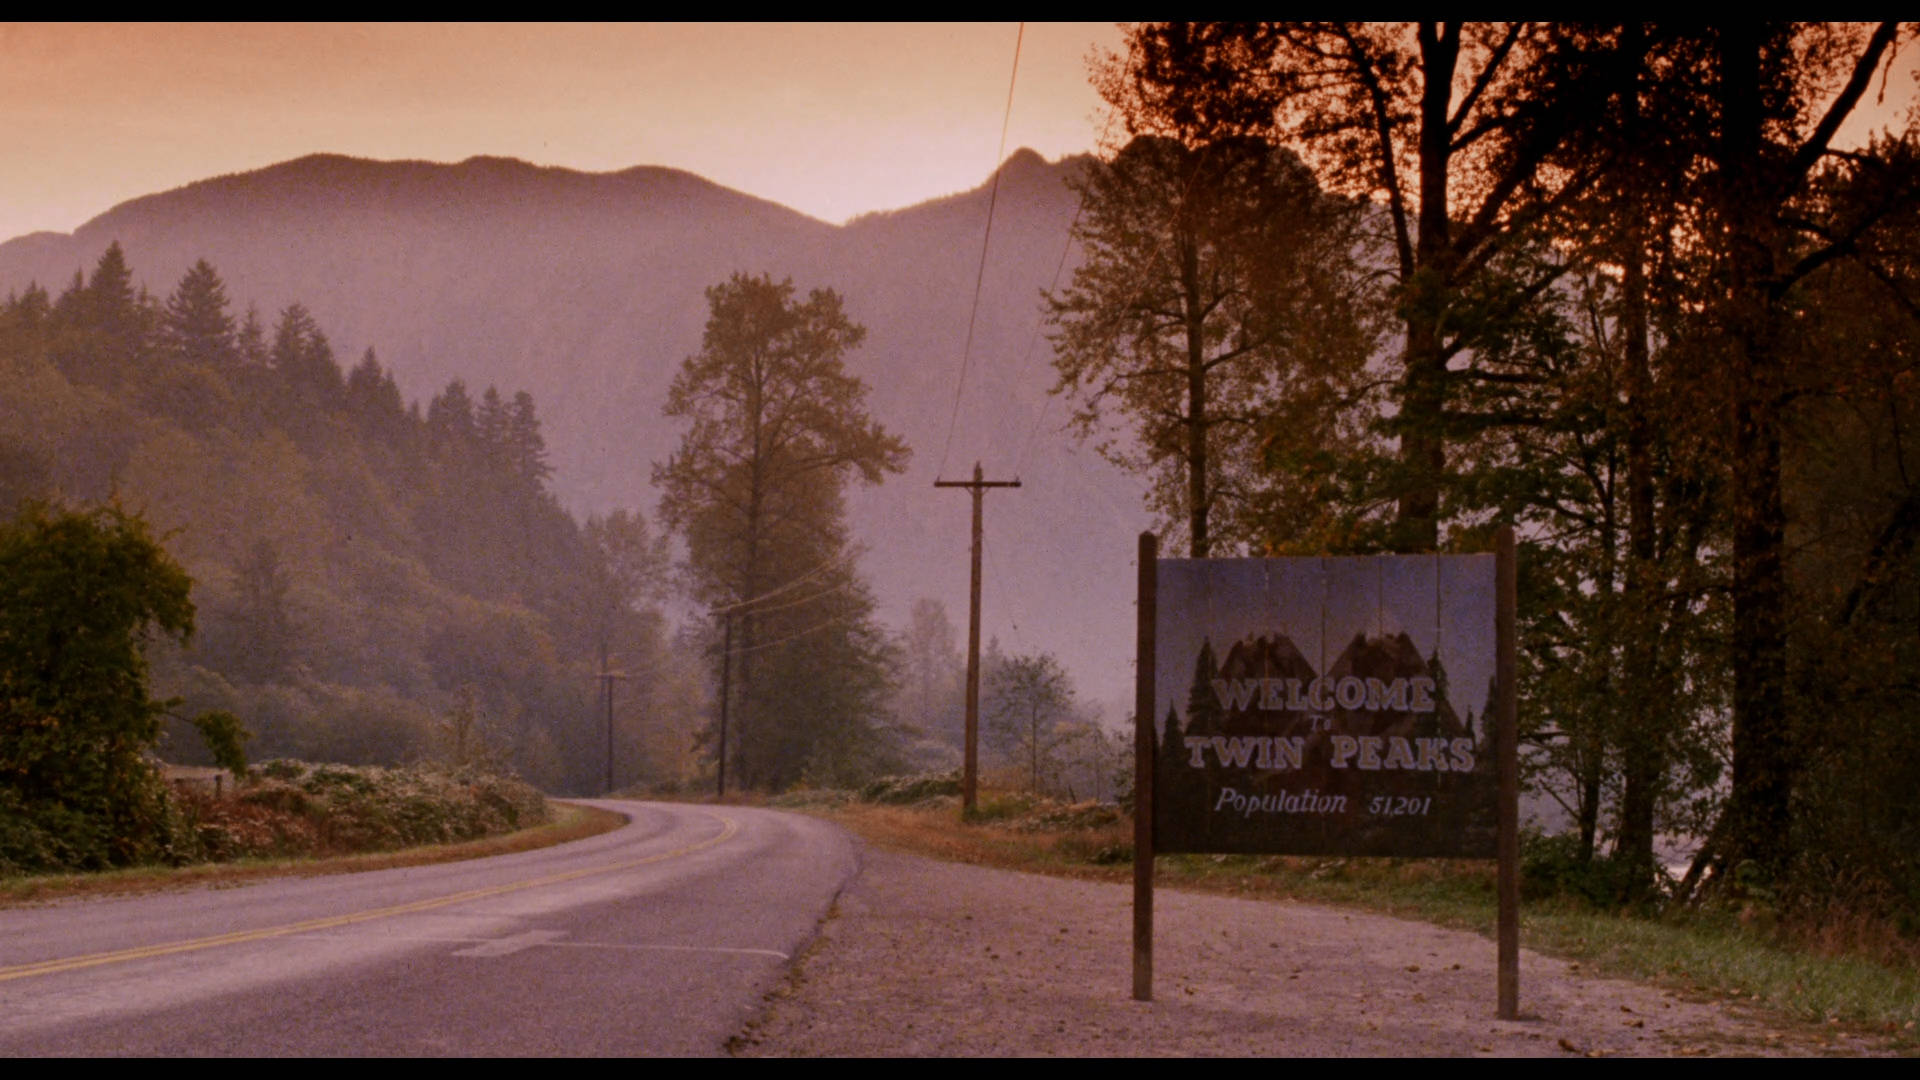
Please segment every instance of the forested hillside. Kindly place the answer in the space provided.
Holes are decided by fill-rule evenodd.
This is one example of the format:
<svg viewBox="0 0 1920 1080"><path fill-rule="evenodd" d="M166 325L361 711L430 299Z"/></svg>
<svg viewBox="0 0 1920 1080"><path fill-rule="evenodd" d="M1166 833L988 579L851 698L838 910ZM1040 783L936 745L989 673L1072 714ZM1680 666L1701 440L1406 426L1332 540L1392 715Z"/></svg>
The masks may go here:
<svg viewBox="0 0 1920 1080"><path fill-rule="evenodd" d="M68 235L40 234L0 242L0 296L37 281L55 291L118 242L139 281L162 294L202 257L219 268L238 315L256 304L266 320L294 301L306 306L349 366L373 345L406 400L426 401L458 377L477 396L487 384L536 396L553 467L550 488L578 516L652 504L649 467L669 453L677 434L660 412L677 365L700 347L706 288L740 271L836 290L868 336L847 366L872 389L871 412L916 450L906 473L882 489L848 492L850 526L871 549L862 562L887 621L902 624L914 599L932 595L957 605L967 592L968 500L931 487L935 477L965 475L978 458L993 475L1020 473L1026 490L995 502L989 532L988 628L1014 646L1051 648L1105 700L1122 696L1130 634L1110 616L1129 602L1123 573L1131 536L1147 523L1134 482L1062 431L1070 410L1047 397L1052 382L1039 293L1073 267L1066 240L1078 199L1066 184L1086 159L1049 162L1022 150L973 190L834 226L673 169L645 167L595 175L492 157L447 164L316 155L133 200L108 210ZM992 202L992 240L982 273L981 246Z"/></svg>
<svg viewBox="0 0 1920 1080"><path fill-rule="evenodd" d="M180 696L177 715L230 710L255 732L251 757L289 756L354 763L433 758L495 759L553 791L600 791L608 740L594 672L608 661L630 675L615 697L616 784L675 778L692 770L702 676L671 647L654 601L665 584L665 554L640 513L617 512L578 523L557 504L537 402L526 390L450 381L423 406L405 403L393 373L371 348L343 365L322 325L296 300L270 317L234 310L217 269L196 261L163 300L141 287L117 244L55 294L36 283L7 297L0 321L0 506L35 497L83 505L112 500L141 516L193 577L197 632L185 648L154 641L156 697ZM161 751L175 760L203 756L200 738L176 717Z"/></svg>

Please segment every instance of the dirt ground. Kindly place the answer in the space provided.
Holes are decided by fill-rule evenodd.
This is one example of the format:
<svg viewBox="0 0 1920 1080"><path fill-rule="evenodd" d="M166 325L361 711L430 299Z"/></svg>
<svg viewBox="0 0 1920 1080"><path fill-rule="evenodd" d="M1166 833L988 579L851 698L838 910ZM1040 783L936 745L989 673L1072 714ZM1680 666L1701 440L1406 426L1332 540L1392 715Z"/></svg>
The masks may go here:
<svg viewBox="0 0 1920 1080"><path fill-rule="evenodd" d="M1131 888L926 860L868 847L861 870L789 980L730 1048L749 1056L1646 1056L1856 1054L1877 1052L1875 1045L1841 1033L1767 1024L1767 1018L1626 981L1585 976L1576 964L1521 951L1521 1021L1495 1020L1495 946L1476 934L1333 908L1160 890L1156 897L1155 1001L1131 999Z"/></svg>

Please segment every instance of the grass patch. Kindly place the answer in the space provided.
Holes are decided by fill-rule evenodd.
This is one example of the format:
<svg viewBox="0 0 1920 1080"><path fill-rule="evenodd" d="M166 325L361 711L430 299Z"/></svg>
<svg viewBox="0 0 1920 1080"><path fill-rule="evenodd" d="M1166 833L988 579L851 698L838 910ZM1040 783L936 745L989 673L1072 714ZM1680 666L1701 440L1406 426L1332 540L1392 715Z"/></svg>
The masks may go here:
<svg viewBox="0 0 1920 1080"><path fill-rule="evenodd" d="M453 843L421 845L388 851L317 857L246 858L226 863L207 863L176 867L139 867L101 872L60 874L0 879L0 908L78 897L119 896L197 887L230 887L271 878L318 876L443 863L533 850L605 833L626 823L626 817L603 809L552 801L550 821L508 833Z"/></svg>
<svg viewBox="0 0 1920 1080"><path fill-rule="evenodd" d="M1522 902L1522 944L1532 950L1579 962L1590 972L1643 979L1682 992L1763 1008L1789 1023L1887 1039L1896 1051L1920 1052L1920 965L1906 948L1845 945L1822 948L1808 938L1751 926L1732 912L1693 912L1661 917L1602 912L1562 898ZM1132 881L1131 819L1097 820L1092 809L982 792L979 812L964 821L957 809L817 801L803 809L838 822L877 847L973 864L1114 882ZM1344 905L1491 935L1496 917L1495 868L1491 862L1463 860L1201 855L1170 855L1155 860L1158 886L1261 899Z"/></svg>

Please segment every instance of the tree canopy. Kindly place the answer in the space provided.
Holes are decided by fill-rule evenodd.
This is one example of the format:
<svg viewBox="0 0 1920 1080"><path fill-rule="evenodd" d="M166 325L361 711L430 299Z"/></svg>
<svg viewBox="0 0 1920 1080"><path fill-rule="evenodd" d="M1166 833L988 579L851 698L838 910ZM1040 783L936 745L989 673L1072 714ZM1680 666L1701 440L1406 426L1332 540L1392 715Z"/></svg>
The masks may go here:
<svg viewBox="0 0 1920 1080"><path fill-rule="evenodd" d="M142 519L111 506L81 513L29 502L0 527L0 787L25 803L59 807L74 815L81 847L88 835L104 837L91 857L121 864L138 860L166 839L157 776L144 756L158 741L167 704L149 696L147 648L157 636L184 642L192 635L194 615L189 575L154 541Z"/></svg>
<svg viewBox="0 0 1920 1080"><path fill-rule="evenodd" d="M1567 804L1583 861L1605 864L1617 899L1645 899L1660 887L1656 834L1691 833L1707 844L1681 894L1710 866L1724 888L1764 882L1775 896L1831 897L1840 867L1871 896L1920 897L1920 862L1871 837L1914 837L1869 793L1910 782L1920 758L1893 730L1920 714L1905 651L1920 568L1906 428L1920 305L1911 251L1920 198L1920 132L1913 117L1861 147L1835 141L1913 26L1750 22L1731 24L1320 23L1146 24L1130 30L1127 52L1095 66L1095 82L1136 134L1190 146L1203 139L1260 139L1298 155L1320 190L1364 201L1385 287L1362 303L1396 329L1346 395L1327 398L1317 449L1284 440L1287 394L1254 403L1258 453L1248 467L1271 496L1250 514L1250 549L1276 553L1481 550L1494 525L1514 523L1522 539L1522 709L1536 789ZM1147 280L1161 271L1145 248L1116 260L1115 277ZM1207 461L1211 485L1236 482L1229 464ZM1872 761L1843 750L1865 742L1883 748ZM1250 379L1287 370L1269 356ZM1101 164L1115 171L1131 144ZM1854 460L1855 480L1832 470Z"/></svg>

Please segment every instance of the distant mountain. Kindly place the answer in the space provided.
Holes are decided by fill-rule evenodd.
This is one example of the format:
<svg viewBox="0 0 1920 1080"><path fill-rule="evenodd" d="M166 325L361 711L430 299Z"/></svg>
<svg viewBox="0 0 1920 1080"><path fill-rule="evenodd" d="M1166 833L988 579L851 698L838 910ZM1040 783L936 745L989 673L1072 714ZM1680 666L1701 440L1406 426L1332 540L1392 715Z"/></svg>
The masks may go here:
<svg viewBox="0 0 1920 1080"><path fill-rule="evenodd" d="M665 457L680 433L659 415L666 388L682 358L697 349L706 314L704 290L736 271L790 276L799 288L834 287L870 335L848 364L872 386L871 411L916 450L910 473L850 498L855 534L872 548L864 564L896 626L915 596L940 598L957 623L965 619L970 502L963 492L932 488L937 473L964 478L977 458L996 480L1017 471L1025 487L987 497L986 627L1010 651L1052 650L1073 668L1090 699L1124 698L1132 645L1132 538L1146 523L1138 484L1059 431L1070 410L1046 394L1054 379L1046 340L1039 332L1040 293L1060 271L1076 199L1065 184L1079 160L1051 163L1024 149L975 190L834 226L677 170L645 167L598 175L481 156L454 165L313 155L248 173L218 177L118 205L70 234L37 233L0 244L0 294L37 280L55 294L117 239L140 282L163 297L197 258L217 266L240 313L252 303L266 322L294 299L308 306L348 365L369 345L396 374L405 397L425 401L453 378L536 395L564 503L581 513L627 506L653 513L650 464ZM977 276L982 285L964 392L955 399ZM982 275L981 242L990 198L995 203L991 245Z"/></svg>

